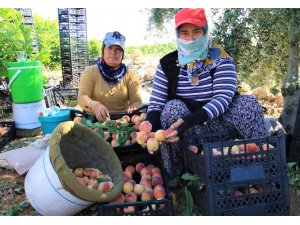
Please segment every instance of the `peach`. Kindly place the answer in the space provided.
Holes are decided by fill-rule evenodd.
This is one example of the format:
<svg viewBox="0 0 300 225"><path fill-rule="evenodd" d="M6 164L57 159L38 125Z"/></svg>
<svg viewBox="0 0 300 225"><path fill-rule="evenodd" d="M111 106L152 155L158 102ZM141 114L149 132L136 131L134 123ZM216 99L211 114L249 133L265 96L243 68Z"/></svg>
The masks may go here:
<svg viewBox="0 0 300 225"><path fill-rule="evenodd" d="M124 207L123 212L126 213L131 213L135 211L135 206L126 206L128 207Z"/></svg>
<svg viewBox="0 0 300 225"><path fill-rule="evenodd" d="M117 139L113 139L111 142L111 146L113 147L117 147Z"/></svg>
<svg viewBox="0 0 300 225"><path fill-rule="evenodd" d="M134 115L131 117L131 121L134 122L135 117L138 117L138 115Z"/></svg>
<svg viewBox="0 0 300 225"><path fill-rule="evenodd" d="M153 191L151 190L146 190L142 193L141 198L141 200L144 201L151 201L153 198Z"/></svg>
<svg viewBox="0 0 300 225"><path fill-rule="evenodd" d="M145 167L144 163L140 162L138 162L135 167L136 172L140 173L143 168L145 168Z"/></svg>
<svg viewBox="0 0 300 225"><path fill-rule="evenodd" d="M83 177L83 169L81 168L76 168L74 171L74 175L77 177Z"/></svg>
<svg viewBox="0 0 300 225"><path fill-rule="evenodd" d="M159 144L157 139L153 138L149 138L147 141L147 148L149 152L150 154L150 152L154 152L158 150L159 148Z"/></svg>
<svg viewBox="0 0 300 225"><path fill-rule="evenodd" d="M117 139L118 138L117 134L113 133L115 134L112 134L112 139Z"/></svg>
<svg viewBox="0 0 300 225"><path fill-rule="evenodd" d="M145 131L146 133L150 133L152 129L152 124L148 121L144 121L140 123L139 128L140 131Z"/></svg>
<svg viewBox="0 0 300 225"><path fill-rule="evenodd" d="M97 127L93 129L95 132L96 132L100 129Z"/></svg>
<svg viewBox="0 0 300 225"><path fill-rule="evenodd" d="M134 131L130 133L130 137L132 138L136 138L137 134L137 133L138 132Z"/></svg>
<svg viewBox="0 0 300 225"><path fill-rule="evenodd" d="M123 175L125 175L129 177L131 180L132 176L132 173L128 170L125 169L123 173Z"/></svg>
<svg viewBox="0 0 300 225"><path fill-rule="evenodd" d="M124 115L123 117L122 115L122 119L123 119L129 122L130 121L130 117L128 115Z"/></svg>
<svg viewBox="0 0 300 225"><path fill-rule="evenodd" d="M251 194L256 193L258 193L257 189L253 187L250 187L249 191Z"/></svg>
<svg viewBox="0 0 300 225"><path fill-rule="evenodd" d="M104 139L108 138L109 134L107 131L104 131Z"/></svg>
<svg viewBox="0 0 300 225"><path fill-rule="evenodd" d="M138 144L142 145L146 143L147 143L148 137L148 135L145 131L141 131L137 133L137 140Z"/></svg>
<svg viewBox="0 0 300 225"><path fill-rule="evenodd" d="M132 138L131 143L131 144L135 144L137 141L137 139L136 138Z"/></svg>
<svg viewBox="0 0 300 225"><path fill-rule="evenodd" d="M153 175L152 180L152 186L161 185L164 183L163 179L161 175L155 175L157 174Z"/></svg>
<svg viewBox="0 0 300 225"><path fill-rule="evenodd" d="M164 141L166 138L167 132L164 130L157 130L155 133L154 137L160 142Z"/></svg>
<svg viewBox="0 0 300 225"><path fill-rule="evenodd" d="M136 184L134 187L134 192L137 196L141 196L144 190L145 190L144 186L140 184Z"/></svg>
<svg viewBox="0 0 300 225"><path fill-rule="evenodd" d="M240 152L239 147L237 145L233 145L231 149L231 154L234 155L241 153Z"/></svg>
<svg viewBox="0 0 300 225"><path fill-rule="evenodd" d="M81 123L82 122L82 118L80 117L74 117L73 121L76 123Z"/></svg>
<svg viewBox="0 0 300 225"><path fill-rule="evenodd" d="M131 144L131 141L128 139L127 138L124 144L124 146L127 146Z"/></svg>
<svg viewBox="0 0 300 225"><path fill-rule="evenodd" d="M128 182L132 183L133 187L136 185L136 181L132 179L131 179L126 182Z"/></svg>
<svg viewBox="0 0 300 225"><path fill-rule="evenodd" d="M137 195L136 194L132 192L128 192L127 194L126 192L125 198L125 202L136 202L137 200Z"/></svg>
<svg viewBox="0 0 300 225"><path fill-rule="evenodd" d="M115 199L111 202L109 203L114 204L119 204L124 202L125 198L123 194L124 193L120 193L116 199Z"/></svg>
<svg viewBox="0 0 300 225"><path fill-rule="evenodd" d="M135 131L139 131L139 126L138 125L134 125L133 127Z"/></svg>
<svg viewBox="0 0 300 225"><path fill-rule="evenodd" d="M143 174L141 177L141 179L145 178L150 179L152 179L152 176L149 174Z"/></svg>
<svg viewBox="0 0 300 225"><path fill-rule="evenodd" d="M83 170L83 174L86 176L90 176L90 174L92 170L92 168L84 168Z"/></svg>
<svg viewBox="0 0 300 225"><path fill-rule="evenodd" d="M161 185L156 185L154 188L154 198L156 199L160 198L164 198L166 196L166 192L164 187Z"/></svg>
<svg viewBox="0 0 300 225"><path fill-rule="evenodd" d="M126 181L123 185L123 192L126 193L132 192L134 187L132 183L130 181Z"/></svg>
<svg viewBox="0 0 300 225"><path fill-rule="evenodd" d="M123 172L124 183L125 182L126 182L132 178L130 177L125 173Z"/></svg>
<svg viewBox="0 0 300 225"><path fill-rule="evenodd" d="M151 132L147 135L149 135L149 137L154 138L155 136L155 132Z"/></svg>
<svg viewBox="0 0 300 225"><path fill-rule="evenodd" d="M136 116L133 121L135 125L139 126L143 121L142 120L139 116Z"/></svg>
<svg viewBox="0 0 300 225"><path fill-rule="evenodd" d="M259 151L259 147L254 143L250 143L246 144L246 149L248 153L256 152Z"/></svg>
<svg viewBox="0 0 300 225"><path fill-rule="evenodd" d="M135 168L132 166L130 165L126 167L125 170L125 171L129 171L132 176L135 172Z"/></svg>
<svg viewBox="0 0 300 225"><path fill-rule="evenodd" d="M95 188L97 186L98 182L98 181L94 179L90 179L87 184L87 185L93 187L91 188Z"/></svg>
<svg viewBox="0 0 300 225"><path fill-rule="evenodd" d="M147 113L141 113L140 116L143 120L146 120Z"/></svg>
<svg viewBox="0 0 300 225"><path fill-rule="evenodd" d="M140 174L142 176L146 174L152 175L151 174L151 168L149 168L145 167L141 169Z"/></svg>
<svg viewBox="0 0 300 225"><path fill-rule="evenodd" d="M161 172L160 168L156 167L155 167L151 169L151 173L152 175L157 174L161 174Z"/></svg>
<svg viewBox="0 0 300 225"><path fill-rule="evenodd" d="M112 182L108 181L104 182L99 183L98 187L98 191L102 192L103 193L109 192L114 186L114 184Z"/></svg>
<svg viewBox="0 0 300 225"><path fill-rule="evenodd" d="M150 172L151 174L152 169L156 167L152 164L148 164L146 167Z"/></svg>
<svg viewBox="0 0 300 225"><path fill-rule="evenodd" d="M76 177L79 182L85 186L88 184L88 180L84 177Z"/></svg>
<svg viewBox="0 0 300 225"><path fill-rule="evenodd" d="M90 177L91 179L95 179L100 177L100 174L102 174L100 170L96 169L92 169L90 173Z"/></svg>
<svg viewBox="0 0 300 225"><path fill-rule="evenodd" d="M243 193L237 190L236 190L234 194L234 196L242 196L243 194Z"/></svg>
<svg viewBox="0 0 300 225"><path fill-rule="evenodd" d="M191 145L187 147L188 150L196 154L198 151L199 150L197 146Z"/></svg>
<svg viewBox="0 0 300 225"><path fill-rule="evenodd" d="M146 178L142 178L140 182L140 184L144 186L145 190L147 188L152 188L151 179Z"/></svg>

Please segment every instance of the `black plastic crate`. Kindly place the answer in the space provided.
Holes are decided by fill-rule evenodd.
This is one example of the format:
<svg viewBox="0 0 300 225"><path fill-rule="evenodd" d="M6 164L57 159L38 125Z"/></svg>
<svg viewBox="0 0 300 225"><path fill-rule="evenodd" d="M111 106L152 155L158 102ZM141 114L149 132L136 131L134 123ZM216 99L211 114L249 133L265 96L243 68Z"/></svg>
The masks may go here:
<svg viewBox="0 0 300 225"><path fill-rule="evenodd" d="M286 162L285 135L279 135L277 136L273 136L261 138L237 140L218 142L203 142L201 136L195 136L191 137L192 142L197 144L196 145L199 149L197 153L192 152L185 148L185 164L190 171L200 177L206 184L217 185L221 185L250 180L265 179L271 179L281 177L286 177L287 171ZM240 154L235 151L236 146L239 146L244 149L256 146L255 152L243 151L245 152ZM226 140L231 137L225 135L222 137ZM217 134L211 134L212 138Z"/></svg>
<svg viewBox="0 0 300 225"><path fill-rule="evenodd" d="M123 169L124 169L129 165L135 166L139 162L143 162L145 165L152 164L160 168L161 170L162 176L164 180L164 185L166 193L166 198L159 200L152 200L143 202L138 199L138 201L133 203L127 203L127 202L116 204L112 204L108 203L104 204L97 204L100 216L126 216L124 215L133 216L173 216L173 203L172 196L170 192L166 177L166 172L162 169L160 161L154 156L147 154L138 154L126 157L122 157L117 154L121 162ZM135 208L134 212L126 213L123 211L124 207L132 206ZM138 176L133 176L133 179L138 183L140 177L137 177L140 175L134 174Z"/></svg>
<svg viewBox="0 0 300 225"><path fill-rule="evenodd" d="M188 187L194 199L194 203L200 210L204 216L280 216L286 216L290 214L288 183L287 179L267 179L254 182L241 182L234 185L226 185L211 189L203 185L202 188L192 185Z"/></svg>
<svg viewBox="0 0 300 225"><path fill-rule="evenodd" d="M15 139L15 122L0 122L0 127L7 127L8 131L8 132L2 135L1 134L0 132L0 149L4 147L6 144Z"/></svg>

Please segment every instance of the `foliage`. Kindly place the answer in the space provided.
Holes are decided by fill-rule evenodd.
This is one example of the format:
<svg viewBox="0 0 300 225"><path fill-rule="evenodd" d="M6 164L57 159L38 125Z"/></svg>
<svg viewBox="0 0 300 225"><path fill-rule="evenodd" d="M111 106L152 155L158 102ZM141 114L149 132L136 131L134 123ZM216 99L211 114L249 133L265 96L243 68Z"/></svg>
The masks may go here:
<svg viewBox="0 0 300 225"><path fill-rule="evenodd" d="M0 8L0 78L7 77L7 63L17 61L17 51L24 51L29 58L35 59L33 52L33 47L32 45L34 36L33 31L30 26L22 24L23 18L20 11L17 11L13 9L7 8Z"/></svg>
<svg viewBox="0 0 300 225"><path fill-rule="evenodd" d="M42 63L45 69L56 70L62 69L61 68L61 64L60 45L58 25L58 20L43 19L42 17L37 14L38 15L34 15L35 30L36 32L39 49L38 55L39 59Z"/></svg>
<svg viewBox="0 0 300 225"><path fill-rule="evenodd" d="M148 30L151 30L156 29L157 31L161 31L165 28L166 24L167 23L171 20L179 9L180 8L150 8L152 9L148 9L149 18L148 19Z"/></svg>
<svg viewBox="0 0 300 225"><path fill-rule="evenodd" d="M300 176L299 163L295 162L290 162L292 163L288 163L287 166L288 170L288 174L289 184L294 187L300 187Z"/></svg>
<svg viewBox="0 0 300 225"><path fill-rule="evenodd" d="M92 39L88 41L88 58L91 59L96 59L101 56L102 41L94 39Z"/></svg>
<svg viewBox="0 0 300 225"><path fill-rule="evenodd" d="M176 43L174 42L169 42L171 43L161 44L144 45L140 46L128 47L126 49L126 55L130 55L131 54L137 49L142 50L140 51L144 54L155 56L162 56L172 51L176 50Z"/></svg>

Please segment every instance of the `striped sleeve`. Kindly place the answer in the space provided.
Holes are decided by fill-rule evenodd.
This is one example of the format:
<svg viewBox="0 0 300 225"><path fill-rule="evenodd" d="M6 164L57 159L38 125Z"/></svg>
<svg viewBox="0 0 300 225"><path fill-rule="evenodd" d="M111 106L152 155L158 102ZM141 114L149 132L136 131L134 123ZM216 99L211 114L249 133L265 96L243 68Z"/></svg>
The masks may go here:
<svg viewBox="0 0 300 225"><path fill-rule="evenodd" d="M156 71L153 84L152 91L149 102L148 111L148 112L153 111L163 112L162 111L167 101L168 97L168 80L166 76L162 70L161 65L159 64Z"/></svg>
<svg viewBox="0 0 300 225"><path fill-rule="evenodd" d="M228 109L229 105L232 101L236 88L237 82L237 77L236 68L233 62L231 61L226 61L217 66L213 78L213 98L207 104L202 107L207 111L209 119L211 120L217 117L222 114Z"/></svg>

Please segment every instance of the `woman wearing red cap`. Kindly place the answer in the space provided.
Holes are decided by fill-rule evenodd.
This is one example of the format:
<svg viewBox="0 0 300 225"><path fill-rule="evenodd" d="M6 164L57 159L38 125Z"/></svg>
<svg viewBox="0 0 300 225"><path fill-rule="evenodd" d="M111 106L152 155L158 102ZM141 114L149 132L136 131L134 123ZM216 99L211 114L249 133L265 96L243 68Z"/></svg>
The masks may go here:
<svg viewBox="0 0 300 225"><path fill-rule="evenodd" d="M266 131L264 125L263 110L256 98L248 95L235 95L237 83L237 74L235 64L229 54L220 46L214 43L209 35L207 21L204 9L201 8L195 9L186 8L179 11L175 16L175 23L176 29L178 50L168 54L161 59L156 72L154 80L153 88L148 109L147 119L152 123L154 130L172 128L176 130L167 136L168 143L164 142L161 146L160 150L163 163L169 177L170 186L175 187L179 184L180 176L183 171L183 162L182 158L183 152L180 147L179 136L186 141L192 135L225 130L234 129L241 137L248 138L261 137L266 135Z"/></svg>
<svg viewBox="0 0 300 225"><path fill-rule="evenodd" d="M128 70L126 65L122 61L125 50L125 37L119 32L115 31L113 32L108 32L103 40L102 51L102 57L98 60L97 65L87 67L80 79L79 88L78 103L85 111L93 113L99 121L106 121L110 116L109 112L126 112L130 113L135 109L142 107L142 101L140 93L140 89L139 80L135 73L131 70Z"/></svg>

